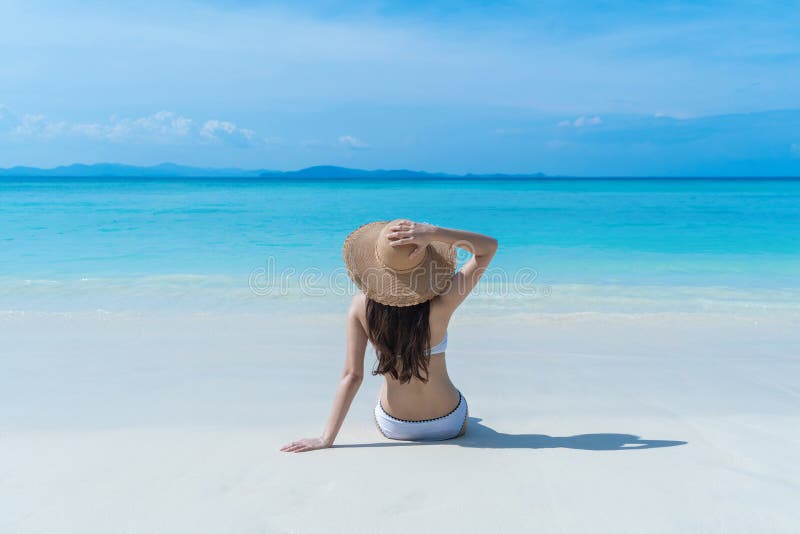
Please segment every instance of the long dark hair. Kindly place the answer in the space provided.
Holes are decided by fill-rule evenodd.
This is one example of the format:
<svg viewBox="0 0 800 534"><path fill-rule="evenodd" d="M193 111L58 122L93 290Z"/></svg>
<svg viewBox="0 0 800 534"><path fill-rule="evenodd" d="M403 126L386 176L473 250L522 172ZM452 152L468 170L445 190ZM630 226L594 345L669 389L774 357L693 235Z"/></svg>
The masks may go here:
<svg viewBox="0 0 800 534"><path fill-rule="evenodd" d="M400 307L381 304L367 298L366 315L368 330L368 338L375 348L378 362L371 374L375 375L388 373L402 383L408 383L414 376L426 384L427 380L430 342L430 328L429 323L430 301L411 306Z"/></svg>

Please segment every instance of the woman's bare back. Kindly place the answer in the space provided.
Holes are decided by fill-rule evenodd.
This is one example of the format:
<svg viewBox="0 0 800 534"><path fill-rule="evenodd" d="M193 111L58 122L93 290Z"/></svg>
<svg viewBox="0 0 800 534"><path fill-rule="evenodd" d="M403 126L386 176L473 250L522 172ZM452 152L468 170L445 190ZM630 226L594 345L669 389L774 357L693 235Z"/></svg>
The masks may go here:
<svg viewBox="0 0 800 534"><path fill-rule="evenodd" d="M445 352L429 356L427 384L413 377L410 382L402 383L388 374L384 375L384 381L380 393L380 400L384 410L393 417L413 421L431 419L443 416L453 411L458 404L460 397L458 390L451 381L447 371ZM450 314L446 307L438 305L438 297L431 301L429 321L430 326L431 346L435 346L443 340L449 323ZM353 298L359 299L360 321L365 332L367 332L366 308L366 298L362 293Z"/></svg>

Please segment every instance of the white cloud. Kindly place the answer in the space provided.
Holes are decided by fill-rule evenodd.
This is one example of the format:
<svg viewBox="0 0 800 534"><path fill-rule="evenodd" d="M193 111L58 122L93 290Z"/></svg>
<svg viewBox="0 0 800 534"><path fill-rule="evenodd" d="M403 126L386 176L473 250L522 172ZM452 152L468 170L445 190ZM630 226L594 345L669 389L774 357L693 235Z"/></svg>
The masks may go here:
<svg viewBox="0 0 800 534"><path fill-rule="evenodd" d="M365 149L370 146L358 138L350 135L343 135L338 138L339 144L348 148L356 150L359 149Z"/></svg>
<svg viewBox="0 0 800 534"><path fill-rule="evenodd" d="M64 122L55 122L47 121L43 115L27 114L20 119L12 130L15 135L26 137L38 137L46 139L61 136L65 131L68 125Z"/></svg>
<svg viewBox="0 0 800 534"><path fill-rule="evenodd" d="M598 125L602 123L602 119L598 116L587 116L583 115L573 120L566 120L560 121L557 125L560 127L572 127L579 128L587 126L593 126Z"/></svg>
<svg viewBox="0 0 800 534"><path fill-rule="evenodd" d="M602 123L600 116L595 116L591 117L581 116L572 123L576 127L581 127L585 125L589 126L598 125Z"/></svg>
<svg viewBox="0 0 800 534"><path fill-rule="evenodd" d="M199 133L200 136L210 140L232 142L236 144L250 144L254 139L256 134L253 130L242 128L228 121L212 120L208 120L203 125Z"/></svg>
<svg viewBox="0 0 800 534"><path fill-rule="evenodd" d="M125 118L121 119L112 118L109 125L104 128L100 125L90 125L100 127L100 131L104 133L103 137L113 141L118 140L122 141L135 139L142 140L174 140L184 138L193 133L192 128L193 122L192 120L169 111L160 111L152 115L134 119Z"/></svg>
<svg viewBox="0 0 800 534"><path fill-rule="evenodd" d="M689 113L675 112L671 112L659 111L654 113L654 117L659 118L670 118L678 120L682 120L691 118L692 117Z"/></svg>
<svg viewBox="0 0 800 534"><path fill-rule="evenodd" d="M196 143L223 142L235 144L251 144L257 136L253 130L240 127L230 121L214 120L207 120L198 128L195 121L171 111L160 111L150 115L137 118L122 118L112 117L105 123L71 123L64 121L52 121L39 114L25 114L20 118L5 106L0 106L0 134L5 133L17 138L26 139L50 139L70 136L117 143L131 142L146 143Z"/></svg>

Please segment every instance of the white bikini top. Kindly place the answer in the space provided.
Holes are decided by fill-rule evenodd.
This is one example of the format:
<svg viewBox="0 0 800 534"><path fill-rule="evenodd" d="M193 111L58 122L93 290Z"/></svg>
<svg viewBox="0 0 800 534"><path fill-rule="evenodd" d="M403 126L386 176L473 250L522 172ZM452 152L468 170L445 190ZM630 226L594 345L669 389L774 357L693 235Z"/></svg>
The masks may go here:
<svg viewBox="0 0 800 534"><path fill-rule="evenodd" d="M428 353L430 355L438 354L440 353L444 353L446 349L447 345L448 337L447 330L443 339L440 343L435 346L431 347Z"/></svg>
<svg viewBox="0 0 800 534"><path fill-rule="evenodd" d="M446 330L443 340L438 344L430 348L430 350L426 354L430 355L434 355L444 353L447 346L448 334Z"/></svg>

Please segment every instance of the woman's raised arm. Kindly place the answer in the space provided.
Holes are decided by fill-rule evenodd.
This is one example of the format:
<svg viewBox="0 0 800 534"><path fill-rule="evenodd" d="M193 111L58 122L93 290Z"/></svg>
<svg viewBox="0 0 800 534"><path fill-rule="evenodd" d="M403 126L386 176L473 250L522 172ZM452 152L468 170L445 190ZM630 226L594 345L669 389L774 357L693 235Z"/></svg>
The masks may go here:
<svg viewBox="0 0 800 534"><path fill-rule="evenodd" d="M418 223L410 221L402 221L390 229L388 236L393 246L398 246L412 244L417 246L410 257L420 254L431 241L438 241L449 243L472 253L473 255L454 276L449 290L440 296L440 301L453 311L458 307L471 292L490 263L498 248L498 242L495 238L482 234L469 231L438 227L427 223Z"/></svg>

